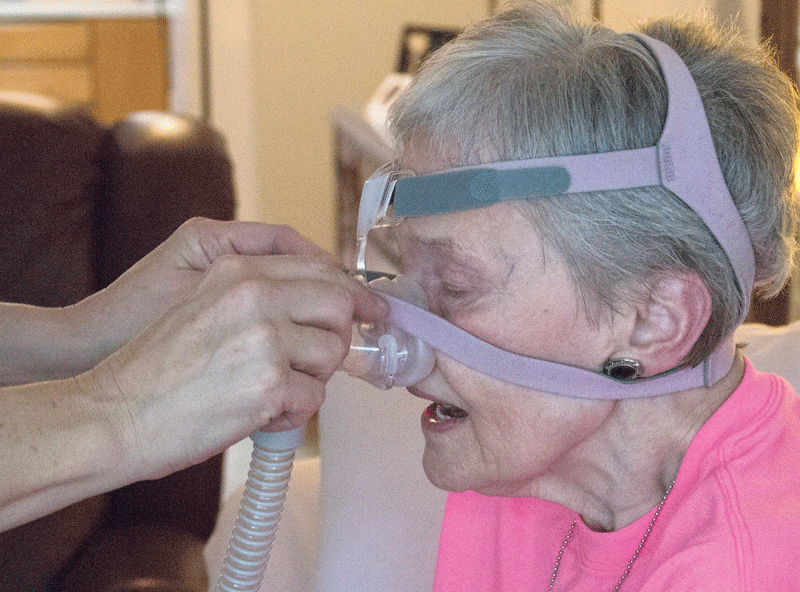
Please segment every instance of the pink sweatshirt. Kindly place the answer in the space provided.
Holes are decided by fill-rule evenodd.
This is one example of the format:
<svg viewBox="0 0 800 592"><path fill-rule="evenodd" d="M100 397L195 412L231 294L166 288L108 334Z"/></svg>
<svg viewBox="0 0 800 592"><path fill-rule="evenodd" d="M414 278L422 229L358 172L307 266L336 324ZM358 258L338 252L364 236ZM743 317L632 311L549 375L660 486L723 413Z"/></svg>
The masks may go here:
<svg viewBox="0 0 800 592"><path fill-rule="evenodd" d="M695 436L684 459L675 484L652 531L621 589L631 591L772 592L800 590L800 398L781 377L755 371L749 362L741 385ZM548 591L557 555L573 521L579 519L571 539L566 546L553 591L608 592L616 586L654 514L655 509L631 525L609 534L590 531L574 512L560 505L531 498L495 498L467 492L448 496L444 517L434 587L435 592L487 592Z"/></svg>

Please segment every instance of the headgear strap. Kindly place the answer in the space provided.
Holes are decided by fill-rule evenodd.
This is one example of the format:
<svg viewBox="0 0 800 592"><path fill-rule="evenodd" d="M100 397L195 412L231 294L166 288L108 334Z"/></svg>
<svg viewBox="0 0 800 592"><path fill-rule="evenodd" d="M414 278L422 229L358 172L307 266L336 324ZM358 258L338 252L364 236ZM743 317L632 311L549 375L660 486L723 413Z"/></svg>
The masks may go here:
<svg viewBox="0 0 800 592"><path fill-rule="evenodd" d="M734 269L743 304L740 322L746 314L754 281L754 255L749 236L724 180L699 92L686 65L670 46L644 35L635 35L659 62L668 90L668 110L663 132L657 144L649 148L582 155L538 158L476 165L420 176L409 176L397 171L373 178L370 195L365 187L359 219L376 219L381 201L385 209L392 183L394 216L419 216L487 206L505 200L549 198L569 193L657 186L667 188L697 213L724 250ZM714 384L730 370L736 351L730 338L697 368L679 368L661 375L623 382L589 370L514 354L491 345L435 315L390 296L393 323L461 363L494 378L539 391L568 396L595 399L618 399L648 397ZM374 188L384 176L387 189L378 200Z"/></svg>

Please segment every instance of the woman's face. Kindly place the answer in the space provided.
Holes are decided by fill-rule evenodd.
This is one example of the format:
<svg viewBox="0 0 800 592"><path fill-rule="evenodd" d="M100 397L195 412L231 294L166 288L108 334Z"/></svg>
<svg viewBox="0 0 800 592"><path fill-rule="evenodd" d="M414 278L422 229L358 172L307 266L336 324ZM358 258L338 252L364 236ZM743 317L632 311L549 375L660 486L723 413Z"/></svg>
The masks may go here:
<svg viewBox="0 0 800 592"><path fill-rule="evenodd" d="M397 229L403 272L423 286L432 311L472 334L502 348L520 354L596 370L610 357L614 346L613 326L606 320L589 320L580 297L561 258L544 244L515 203L501 203L483 209L405 219ZM432 374L409 391L432 402L421 419L426 442L423 464L429 479L440 488L455 491L470 489L490 495L529 495L549 477L586 469L575 462L588 435L601 429L613 403L582 400L536 392L489 378L437 352L437 365Z"/></svg>

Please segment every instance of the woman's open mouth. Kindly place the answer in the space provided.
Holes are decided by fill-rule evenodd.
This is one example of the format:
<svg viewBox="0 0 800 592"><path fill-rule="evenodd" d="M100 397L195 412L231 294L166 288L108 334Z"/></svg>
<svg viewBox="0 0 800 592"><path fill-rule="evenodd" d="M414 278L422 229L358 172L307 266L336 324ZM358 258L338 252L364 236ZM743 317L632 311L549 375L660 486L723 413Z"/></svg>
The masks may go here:
<svg viewBox="0 0 800 592"><path fill-rule="evenodd" d="M443 432L455 427L467 418L469 414L461 408L447 404L434 402L425 409L422 416L422 423L423 429L427 429L438 432Z"/></svg>
<svg viewBox="0 0 800 592"><path fill-rule="evenodd" d="M464 421L468 417L469 413L457 406L439 400L412 386L408 387L408 391L415 396L432 402L425 410L422 415L422 428L438 432L443 432L455 427Z"/></svg>

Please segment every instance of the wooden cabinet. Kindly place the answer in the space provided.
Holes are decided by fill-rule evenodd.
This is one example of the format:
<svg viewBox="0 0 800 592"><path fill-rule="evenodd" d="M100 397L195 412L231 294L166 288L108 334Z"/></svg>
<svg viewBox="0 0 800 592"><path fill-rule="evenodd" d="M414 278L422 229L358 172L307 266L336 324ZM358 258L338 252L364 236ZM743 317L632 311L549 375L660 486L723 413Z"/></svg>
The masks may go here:
<svg viewBox="0 0 800 592"><path fill-rule="evenodd" d="M129 112L139 110L166 110L168 105L168 49L166 19L160 18L130 18L24 22L13 21L0 24L0 89L37 93L88 106L101 121L111 123Z"/></svg>

